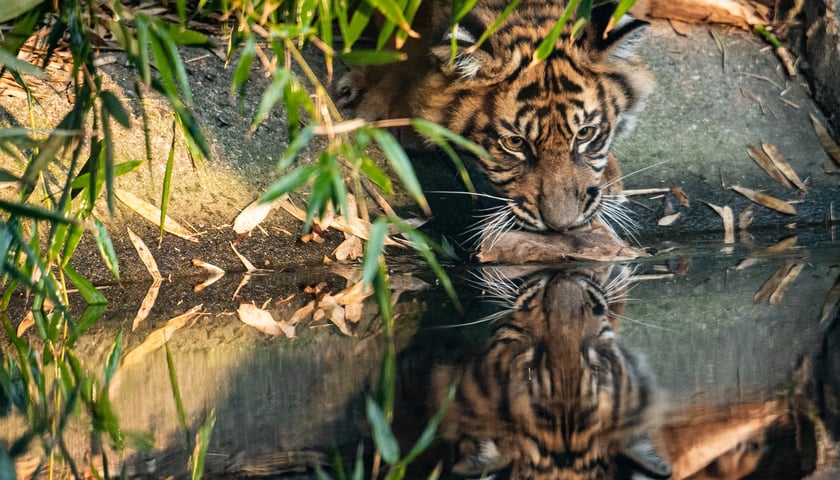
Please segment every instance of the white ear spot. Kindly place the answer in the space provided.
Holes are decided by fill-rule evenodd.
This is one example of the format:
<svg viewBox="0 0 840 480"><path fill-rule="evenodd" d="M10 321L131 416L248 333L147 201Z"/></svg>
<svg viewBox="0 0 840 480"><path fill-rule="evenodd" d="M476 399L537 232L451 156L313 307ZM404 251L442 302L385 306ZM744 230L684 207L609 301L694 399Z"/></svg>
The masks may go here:
<svg viewBox="0 0 840 480"><path fill-rule="evenodd" d="M469 44L473 44L477 41L472 34L467 30L456 25L453 33L453 29L448 30L444 37L444 41L451 41L454 35L455 41Z"/></svg>
<svg viewBox="0 0 840 480"><path fill-rule="evenodd" d="M633 27L629 32L624 34L613 44L609 50L610 55L621 60L629 60L636 56L638 46L647 34L648 25L640 26ZM628 15L623 15L614 28L613 32L622 30L636 20Z"/></svg>

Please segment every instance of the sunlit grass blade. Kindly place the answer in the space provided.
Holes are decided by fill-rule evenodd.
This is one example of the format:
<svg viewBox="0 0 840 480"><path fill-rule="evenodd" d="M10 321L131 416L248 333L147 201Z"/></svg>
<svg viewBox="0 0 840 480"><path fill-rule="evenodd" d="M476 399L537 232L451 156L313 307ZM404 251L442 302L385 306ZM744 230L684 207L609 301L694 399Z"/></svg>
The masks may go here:
<svg viewBox="0 0 840 480"><path fill-rule="evenodd" d="M184 133L187 146L190 152L194 157L205 158L211 158L211 151L207 139L201 129L199 124L191 110L176 100L173 104L173 108L176 114L175 118Z"/></svg>
<svg viewBox="0 0 840 480"><path fill-rule="evenodd" d="M452 3L452 17L451 22L454 24L461 20L466 14L470 12L477 2L479 0L454 0Z"/></svg>
<svg viewBox="0 0 840 480"><path fill-rule="evenodd" d="M193 100L187 76L186 68L177 49L177 45L170 34L168 24L154 19L151 24L151 38L157 37L159 42L159 46L163 51L163 56L167 57L171 67L170 73L177 82L180 87L180 98L188 105L193 106Z"/></svg>
<svg viewBox="0 0 840 480"><path fill-rule="evenodd" d="M315 131L313 127L307 127L302 130L299 133L291 142L278 163L277 169L283 171L292 165L301 151L309 145L309 143L314 136Z"/></svg>
<svg viewBox="0 0 840 480"><path fill-rule="evenodd" d="M393 187L390 179L368 155L362 155L361 161L359 165L359 168L362 173L379 188L384 192L389 194L393 194Z"/></svg>
<svg viewBox="0 0 840 480"><path fill-rule="evenodd" d="M636 2L636 0L620 0L616 6L614 11L611 17L610 22L607 27L605 33L608 33L620 20L629 10Z"/></svg>
<svg viewBox="0 0 840 480"><path fill-rule="evenodd" d="M411 30L411 27L404 14L404 12L400 4L395 0L370 0L370 3L374 6L390 21L400 28L408 32L411 36L416 36L417 34Z"/></svg>
<svg viewBox="0 0 840 480"><path fill-rule="evenodd" d="M360 2L358 8L354 11L348 26L342 33L344 43L343 48L343 52L349 52L354 43L357 41L370 21L370 19L374 9L370 3L366 2Z"/></svg>
<svg viewBox="0 0 840 480"><path fill-rule="evenodd" d="M110 127L110 117L103 103L101 111L101 122L103 133L103 139L105 144L104 153L105 186L106 188L106 201L109 213L113 215L115 206L114 187L115 174L114 173L114 148L113 143L114 137Z"/></svg>
<svg viewBox="0 0 840 480"><path fill-rule="evenodd" d="M512 0L502 12L493 22L487 30L485 30L474 45L470 46L471 49L478 49L504 22L508 18L515 8L517 8L521 0Z"/></svg>
<svg viewBox="0 0 840 480"><path fill-rule="evenodd" d="M113 345L105 364L102 375L103 383L106 390L110 382L120 363L123 344L121 331L119 331L113 343Z"/></svg>
<svg viewBox="0 0 840 480"><path fill-rule="evenodd" d="M383 460L389 464L395 464L399 459L400 453L397 441L393 434L390 424L384 413L377 403L370 397L366 397L366 411L368 420L370 424L374 440L377 450L381 455Z"/></svg>
<svg viewBox="0 0 840 480"><path fill-rule="evenodd" d="M191 455L189 465L190 463L191 480L199 480L203 476L206 454L210 444L212 431L214 427L216 419L215 411L211 410L197 431L196 436L195 446Z"/></svg>
<svg viewBox="0 0 840 480"><path fill-rule="evenodd" d="M431 445L435 438L438 427L450 404L454 398L457 390L457 382L451 385L446 396L439 407L437 411L427 423L423 431L414 444L411 449L401 461L403 464L407 465L414 461L417 457Z"/></svg>
<svg viewBox="0 0 840 480"><path fill-rule="evenodd" d="M427 201L423 193L413 167L405 152L393 136L385 130L375 129L370 132L376 142L382 149L392 168L408 191L427 216L431 216L431 211Z"/></svg>
<svg viewBox="0 0 840 480"><path fill-rule="evenodd" d="M135 160L118 163L114 167L114 175L117 177L133 172L143 165L144 161L140 160ZM81 189L89 186L90 178L90 173L82 173L72 180L71 187L75 189ZM96 185L96 189L101 188L102 181L100 180L98 185Z"/></svg>

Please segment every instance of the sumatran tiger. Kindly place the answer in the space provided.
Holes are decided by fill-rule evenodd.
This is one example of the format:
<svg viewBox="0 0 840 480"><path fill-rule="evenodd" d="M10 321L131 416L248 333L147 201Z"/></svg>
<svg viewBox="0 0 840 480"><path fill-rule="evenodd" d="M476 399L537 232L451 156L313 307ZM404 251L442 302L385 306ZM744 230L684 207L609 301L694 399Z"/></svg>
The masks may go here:
<svg viewBox="0 0 840 480"><path fill-rule="evenodd" d="M449 469L455 474L473 477L491 474L514 479L576 479L667 478L671 473L668 463L655 450L649 436L656 426L653 404L656 397L651 378L637 357L620 345L615 329L627 274L614 276L611 282L602 282L582 272L545 271L530 275L518 286L498 274L488 278L487 288L506 305L494 318L495 326L482 352L458 366L435 368L431 375L432 403L436 403L453 382L457 385L455 394L442 420L439 435L451 444L454 458L449 461Z"/></svg>
<svg viewBox="0 0 840 480"><path fill-rule="evenodd" d="M479 0L473 9L454 26L449 23L451 7L445 0L426 0L417 15L421 40L408 46L408 63L355 69L337 81L332 90L337 104L368 120L403 117L419 117L436 122L487 149L493 160L474 158L474 166L484 178L491 194L502 201L501 208L487 219L484 226L488 233L518 227L534 231L563 231L586 225L615 210L616 194L621 191L620 170L609 150L614 141L631 129L649 91L652 79L633 54L648 24L626 17L607 31L613 5L596 6L585 29L572 39L571 21L546 60L535 62L535 51L564 12L563 1L523 0L484 43L477 42L510 3L502 0ZM611 216L613 221L622 224L621 214ZM457 47L452 58L453 41Z"/></svg>

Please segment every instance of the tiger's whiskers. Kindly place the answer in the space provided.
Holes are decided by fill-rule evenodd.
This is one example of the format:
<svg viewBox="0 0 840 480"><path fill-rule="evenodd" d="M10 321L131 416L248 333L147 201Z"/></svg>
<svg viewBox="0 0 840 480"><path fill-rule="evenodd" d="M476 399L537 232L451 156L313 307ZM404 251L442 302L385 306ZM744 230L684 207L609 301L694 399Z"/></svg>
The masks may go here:
<svg viewBox="0 0 840 480"><path fill-rule="evenodd" d="M615 235L617 235L616 227L620 228L623 233L629 237L632 242L638 244L639 241L636 235L640 228L639 223L631 216L632 211L621 202L622 196L618 195L604 195L601 202L601 208L598 215L603 224Z"/></svg>
<svg viewBox="0 0 840 480"><path fill-rule="evenodd" d="M466 230L467 237L466 242L474 242L481 246L489 241L488 250L493 248L503 235L518 225L518 221L516 216L513 212L510 201L504 204L487 209L488 213L475 216L478 220L475 224Z"/></svg>

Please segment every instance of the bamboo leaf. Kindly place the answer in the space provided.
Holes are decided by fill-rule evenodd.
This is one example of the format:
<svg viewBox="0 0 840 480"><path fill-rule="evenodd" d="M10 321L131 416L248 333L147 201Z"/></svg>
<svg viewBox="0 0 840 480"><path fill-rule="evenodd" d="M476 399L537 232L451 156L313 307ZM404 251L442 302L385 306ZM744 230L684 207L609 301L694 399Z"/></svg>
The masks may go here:
<svg viewBox="0 0 840 480"><path fill-rule="evenodd" d="M186 421L186 416L178 381L177 374L168 341L164 345L169 376L170 383L172 390L173 398L175 402L179 425L184 433L188 435L189 430Z"/></svg>
<svg viewBox="0 0 840 480"><path fill-rule="evenodd" d="M106 361L102 376L105 389L107 388L117 369L120 364L123 344L122 333L120 330L115 339L111 350Z"/></svg>
<svg viewBox="0 0 840 480"><path fill-rule="evenodd" d="M18 58L14 55L3 49L0 49L0 66L7 69L23 74L34 76L38 78L42 78L46 75L44 71L24 60Z"/></svg>
<svg viewBox="0 0 840 480"><path fill-rule="evenodd" d="M210 444L212 431L214 427L216 419L215 411L211 410L209 414L199 428L196 435L195 447L190 459L191 480L199 480L203 475L206 454Z"/></svg>
<svg viewBox="0 0 840 480"><path fill-rule="evenodd" d="M375 444L384 461L389 464L395 464L399 459L399 446L394 436L389 423L386 417L381 409L371 397L367 397L366 402L366 407L367 417L370 424Z"/></svg>
<svg viewBox="0 0 840 480"><path fill-rule="evenodd" d="M412 30L399 4L394 0L370 0L370 3L375 7L390 21L413 36L420 36Z"/></svg>
<svg viewBox="0 0 840 480"><path fill-rule="evenodd" d="M374 278L378 271L379 265L379 260L384 250L384 244L388 231L388 223L386 218L379 218L373 224L370 231L364 254L363 269L363 282L366 284L372 284Z"/></svg>
<svg viewBox="0 0 840 480"><path fill-rule="evenodd" d="M298 168L281 177L279 180L270 185L261 198L261 202L271 202L307 183L314 177L318 170L317 165L307 165Z"/></svg>
<svg viewBox="0 0 840 480"><path fill-rule="evenodd" d="M362 173L376 185L386 193L391 194L393 193L393 187L390 179L369 156L362 156L359 168Z"/></svg>
<svg viewBox="0 0 840 480"><path fill-rule="evenodd" d="M574 12L581 0L570 0L563 13L552 28L548 35L540 43L536 49L531 63L535 64L545 60L554 50L558 40L566 24L571 16L572 12Z"/></svg>
<svg viewBox="0 0 840 480"><path fill-rule="evenodd" d="M620 0L614 11L612 15L609 23L605 31L605 35L614 27L636 2L636 0Z"/></svg>
<svg viewBox="0 0 840 480"><path fill-rule="evenodd" d="M247 39L241 53L239 61L231 82L230 95L239 94L240 107L244 100L244 96L246 92L247 82L250 74L251 68L256 52L256 37L250 34Z"/></svg>
<svg viewBox="0 0 840 480"><path fill-rule="evenodd" d="M401 51L383 50L354 50L350 52L340 54L339 59L344 63L348 65L377 65L393 63L404 61L407 59L407 55Z"/></svg>
<svg viewBox="0 0 840 480"><path fill-rule="evenodd" d="M107 305L108 301L106 297L87 279L75 271L70 265L67 265L62 268L68 278L78 290L88 305Z"/></svg>
<svg viewBox="0 0 840 480"><path fill-rule="evenodd" d="M373 12L373 6L368 2L360 2L359 6L353 13L352 18L346 31L342 32L344 40L344 52L349 52L352 46L359 38L370 21L371 15Z"/></svg>
<svg viewBox="0 0 840 480"><path fill-rule="evenodd" d="M114 166L114 175L117 177L130 173L138 169L144 162L141 160L135 160L119 163ZM90 177L90 173L82 173L72 180L71 187L75 189L81 189L89 186ZM96 190L101 187L102 180L100 177Z"/></svg>
<svg viewBox="0 0 840 480"><path fill-rule="evenodd" d="M795 215L796 213L794 206L788 203L771 196L743 187L736 185L732 185L730 188L752 201L773 210L789 215Z"/></svg>
<svg viewBox="0 0 840 480"><path fill-rule="evenodd" d="M165 226L170 197L172 172L174 168L174 159L176 140L175 122L172 123L172 137L166 165L161 196L160 218L159 225L159 235L161 239L164 234L164 224Z"/></svg>
<svg viewBox="0 0 840 480"><path fill-rule="evenodd" d="M291 166L301 151L306 148L313 137L315 132L314 128L310 126L303 129L298 134L291 142L278 163L277 169L281 171L286 169Z"/></svg>
<svg viewBox="0 0 840 480"><path fill-rule="evenodd" d="M11 213L19 216L41 220L55 221L70 224L79 224L75 219L66 217L63 213L26 203L10 202L0 199L0 209L4 210Z"/></svg>
<svg viewBox="0 0 840 480"><path fill-rule="evenodd" d="M519 4L521 0L512 0L498 17L494 21L490 26L480 37L476 43L469 48L477 49L498 29Z"/></svg>
<svg viewBox="0 0 840 480"><path fill-rule="evenodd" d="M477 2L479 0L454 0L452 6L452 16L451 23L456 23L460 21L466 14L470 12Z"/></svg>
<svg viewBox="0 0 840 480"><path fill-rule="evenodd" d="M412 166L405 152L392 135L384 130L374 129L371 133L376 142L382 149L391 166L406 188L427 216L431 216L431 211Z"/></svg>
<svg viewBox="0 0 840 480"><path fill-rule="evenodd" d="M100 92L100 97L107 112L114 118L125 128L130 128L130 120L129 115L118 98L117 98L115 94L107 90Z"/></svg>
<svg viewBox="0 0 840 480"><path fill-rule="evenodd" d="M102 257L105 262L106 266L112 274L116 280L120 281L118 259L112 243L102 222L98 219L94 217L93 219L95 227L93 232L95 241Z"/></svg>

